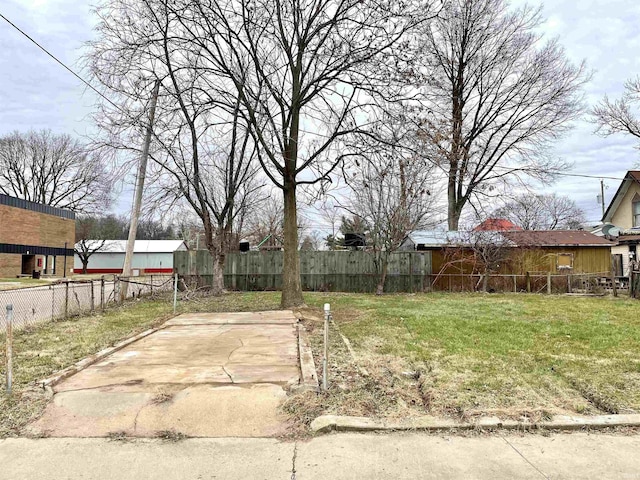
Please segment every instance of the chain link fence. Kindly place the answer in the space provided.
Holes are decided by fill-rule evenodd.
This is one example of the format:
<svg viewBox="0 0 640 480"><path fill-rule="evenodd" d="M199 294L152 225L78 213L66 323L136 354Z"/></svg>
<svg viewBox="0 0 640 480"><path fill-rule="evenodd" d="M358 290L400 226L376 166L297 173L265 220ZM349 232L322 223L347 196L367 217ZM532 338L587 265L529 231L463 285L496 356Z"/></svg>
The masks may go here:
<svg viewBox="0 0 640 480"><path fill-rule="evenodd" d="M127 298L136 298L173 291L173 275L152 275L138 277L104 276L100 279L90 280L75 280L63 281L46 285L29 287L0 291L0 332L4 332L6 328L5 312L8 305L13 305L13 329L19 329L29 327L43 322L60 320L105 309L119 302L123 283L128 283Z"/></svg>

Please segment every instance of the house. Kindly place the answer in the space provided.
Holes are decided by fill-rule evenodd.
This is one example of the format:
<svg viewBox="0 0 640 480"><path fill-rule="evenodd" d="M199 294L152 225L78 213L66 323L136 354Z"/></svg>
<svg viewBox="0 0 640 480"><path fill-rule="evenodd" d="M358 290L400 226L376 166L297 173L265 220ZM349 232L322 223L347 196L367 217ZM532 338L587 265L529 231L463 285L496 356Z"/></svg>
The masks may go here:
<svg viewBox="0 0 640 480"><path fill-rule="evenodd" d="M132 260L132 271L133 275L154 274L171 274L173 270L173 252L189 250L183 240L136 240L134 246L134 252ZM101 248L88 259L87 273L98 274L121 274L123 269L127 240L106 240ZM74 258L74 273L82 273L83 267L80 257L76 254Z"/></svg>
<svg viewBox="0 0 640 480"><path fill-rule="evenodd" d="M0 194L0 277L10 277L39 274L65 276L73 266L73 245L75 241L75 212Z"/></svg>
<svg viewBox="0 0 640 480"><path fill-rule="evenodd" d="M496 218L489 218L484 221L473 229L473 231L511 231L522 230L522 228L516 225L510 221L506 219Z"/></svg>
<svg viewBox="0 0 640 480"><path fill-rule="evenodd" d="M618 243L612 249L614 267L617 276L625 276L629 275L630 260L637 261L640 241L640 171L628 171L613 197L602 219L603 224L592 231L594 234L603 236L614 240Z"/></svg>
<svg viewBox="0 0 640 480"><path fill-rule="evenodd" d="M625 229L640 228L640 171L628 171L606 210L602 220L604 224L610 223L621 229Z"/></svg>
<svg viewBox="0 0 640 480"><path fill-rule="evenodd" d="M470 232L416 231L407 236L401 245L401 250L432 251L432 272L444 274L472 274L476 265L471 259L477 253L478 245L491 243L500 247L503 252L497 273L516 275L523 275L527 272L562 273L605 273L610 271L611 249L615 243L585 231L564 230L536 231L512 230L514 231L482 231Z"/></svg>

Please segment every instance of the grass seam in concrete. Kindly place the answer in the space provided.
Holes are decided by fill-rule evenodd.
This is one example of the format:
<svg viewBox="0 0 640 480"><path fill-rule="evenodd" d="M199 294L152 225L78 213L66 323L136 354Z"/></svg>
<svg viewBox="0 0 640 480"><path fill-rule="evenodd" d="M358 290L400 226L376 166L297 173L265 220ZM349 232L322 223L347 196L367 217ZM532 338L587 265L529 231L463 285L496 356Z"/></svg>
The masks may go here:
<svg viewBox="0 0 640 480"><path fill-rule="evenodd" d="M132 337L127 338L111 347L106 348L94 354L87 357L64 369L53 376L38 382L49 395L53 394L53 387L62 381L98 362L129 345L150 335L167 327L164 325L146 330Z"/></svg>
<svg viewBox="0 0 640 480"><path fill-rule="evenodd" d="M331 415L322 415L311 422L311 430L315 433L326 433L332 431L352 432L395 431L416 431L495 430L499 429L514 430L528 430L537 429L560 430L600 429L616 427L640 427L640 414L620 414L616 415L582 416L565 416L559 415L550 420L531 422L511 420L502 420L496 417L480 417L474 422L462 422L451 419L432 417L418 417L404 421L377 419L366 417Z"/></svg>

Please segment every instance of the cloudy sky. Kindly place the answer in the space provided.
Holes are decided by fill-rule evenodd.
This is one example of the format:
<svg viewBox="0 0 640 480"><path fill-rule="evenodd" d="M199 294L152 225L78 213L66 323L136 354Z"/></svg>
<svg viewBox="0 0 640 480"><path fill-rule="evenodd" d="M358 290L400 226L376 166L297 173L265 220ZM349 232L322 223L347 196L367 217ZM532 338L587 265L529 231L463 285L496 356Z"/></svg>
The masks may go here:
<svg viewBox="0 0 640 480"><path fill-rule="evenodd" d="M56 132L84 136L92 129L89 117L95 98L83 85L0 18L0 106L0 136L15 130L49 128ZM576 62L584 59L595 74L586 91L588 104L594 105L605 93L614 98L621 94L624 80L640 73L640 3L630 0L614 0L548 1L528 0L533 5L544 4L545 28L547 35L559 37L570 58ZM76 70L80 69L79 61L84 42L93 38L92 28L96 20L89 5L76 0L2 0L0 12L28 33L64 62ZM572 134L557 145L557 154L575 163L572 173L621 178L626 171L639 163L640 155L632 139L621 136L601 138L593 134L594 126L585 121L577 122ZM589 219L598 220L601 210L595 200L600 188L599 178L564 177L547 189L572 196L587 212ZM607 202L618 187L618 180L605 179ZM127 199L123 198L118 204L120 209L126 209ZM513 0L513 4L519 5L525 1Z"/></svg>

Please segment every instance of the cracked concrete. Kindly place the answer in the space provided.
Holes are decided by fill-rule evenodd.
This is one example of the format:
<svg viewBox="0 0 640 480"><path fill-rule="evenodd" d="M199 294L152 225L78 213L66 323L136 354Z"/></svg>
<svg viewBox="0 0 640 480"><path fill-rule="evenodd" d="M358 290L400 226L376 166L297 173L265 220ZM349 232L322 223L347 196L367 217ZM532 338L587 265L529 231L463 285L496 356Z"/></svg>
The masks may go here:
<svg viewBox="0 0 640 480"><path fill-rule="evenodd" d="M277 408L286 397L285 386L300 383L301 371L298 356L297 320L291 312L275 312L181 315L166 323L162 329L129 345L55 385L53 399L40 419L27 428L33 435L70 436L106 436L115 431L134 436L153 436L159 431L172 430L188 436L278 436L285 427ZM165 402L153 402L154 397L159 388L172 393Z"/></svg>
<svg viewBox="0 0 640 480"><path fill-rule="evenodd" d="M294 443L267 439L188 439L177 442L143 439L120 442L94 438L88 439L35 439L11 438L0 444L0 480L46 477L50 480L76 478L91 480L141 480L161 478L205 479L218 478L229 480L264 479L321 480L334 478L344 480L374 480L391 478L395 480L433 479L444 480L521 480L549 478L556 480L613 480L638 479L640 470L640 438L636 435L618 435L575 433L570 434L486 436L465 437L414 433L390 434L349 434L328 435Z"/></svg>

